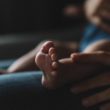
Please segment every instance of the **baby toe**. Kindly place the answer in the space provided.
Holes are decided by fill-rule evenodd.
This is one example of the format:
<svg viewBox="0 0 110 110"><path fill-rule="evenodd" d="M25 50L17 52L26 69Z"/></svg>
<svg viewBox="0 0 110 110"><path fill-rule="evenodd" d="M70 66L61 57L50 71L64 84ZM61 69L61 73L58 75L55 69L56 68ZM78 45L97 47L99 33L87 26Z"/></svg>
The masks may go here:
<svg viewBox="0 0 110 110"><path fill-rule="evenodd" d="M55 53L56 53L56 51L54 47L51 47L49 50L49 54L48 52L49 56L50 56Z"/></svg>
<svg viewBox="0 0 110 110"><path fill-rule="evenodd" d="M57 59L57 55L54 53L50 56L52 61L56 61Z"/></svg>
<svg viewBox="0 0 110 110"><path fill-rule="evenodd" d="M58 67L58 63L54 61L53 63L52 61L52 67L53 69L57 69Z"/></svg>
<svg viewBox="0 0 110 110"><path fill-rule="evenodd" d="M48 41L44 43L41 50L43 51L41 52L48 53L49 49L54 46L53 42L52 41Z"/></svg>

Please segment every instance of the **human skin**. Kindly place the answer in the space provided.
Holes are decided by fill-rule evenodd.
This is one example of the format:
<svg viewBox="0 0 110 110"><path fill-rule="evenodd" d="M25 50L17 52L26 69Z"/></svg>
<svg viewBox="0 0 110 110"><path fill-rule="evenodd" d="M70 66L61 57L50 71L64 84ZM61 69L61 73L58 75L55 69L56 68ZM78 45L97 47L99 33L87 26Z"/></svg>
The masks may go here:
<svg viewBox="0 0 110 110"><path fill-rule="evenodd" d="M96 89L102 87L107 87L106 90L104 90L102 91L87 97L82 100L83 105L88 108L91 107L92 107L100 103L102 104L99 107L100 110L110 110L110 101L109 103L110 97L110 87L109 89L110 83L110 72L108 69L106 72L102 73L99 75L91 79L89 79L76 85L71 88L71 91L78 94L83 93L85 93L92 90L92 89ZM110 7L110 0L87 0L92 2L94 6L99 7L92 10L90 10L88 9L90 8L86 7L87 14L89 21L93 23L103 29L108 32L110 32L110 27L109 25L104 23L103 20L104 19L108 21L110 21L110 11L108 7ZM88 53L81 55L79 55L77 59L81 62L85 62L86 61L87 64L101 63L107 65L109 68L110 64L110 60L109 45L103 47L107 48L104 50L106 51L101 51L93 53ZM102 11L100 11L101 9L100 5L101 5L102 3L103 7ZM86 58L85 61L82 59ZM90 11L92 12L90 14L89 10ZM98 2L95 4L93 3ZM85 5L87 6L87 4ZM98 11L99 9L99 13ZM89 5L89 2L88 3ZM92 5L91 6L92 8ZM107 103L104 103L105 102Z"/></svg>
<svg viewBox="0 0 110 110"><path fill-rule="evenodd" d="M84 7L85 13L86 16L89 21L94 24L106 31L110 32L110 26L109 22L110 16L110 8L109 10L110 5L108 4L110 4L110 0L86 0Z"/></svg>
<svg viewBox="0 0 110 110"><path fill-rule="evenodd" d="M10 65L8 69L4 71L1 71L0 73L2 74L9 73L13 73L23 71L27 71L38 70L40 69L36 66L35 61L35 57L37 53L41 49L42 45L47 41L43 41L41 42L32 50L19 58L14 62L12 63L14 64ZM76 52L78 48L78 46L76 42L63 42L54 40L55 45L57 49L57 51L59 54L58 58L62 58L67 57L71 54L69 53Z"/></svg>
<svg viewBox="0 0 110 110"><path fill-rule="evenodd" d="M93 19L90 21L94 23L106 30L109 31L109 30L108 26L101 22L102 21L98 22L95 22ZM108 16L105 16L105 13L100 13L102 14L97 14L98 19L99 17L102 17L109 18L109 13ZM102 105L104 106L100 108L102 109L106 110L104 109L105 107L108 108L109 106L109 104L105 104L107 105ZM109 93L109 90L108 90L106 91L105 91L102 93L100 94L105 94ZM97 95L93 96L91 97L93 97L92 100L96 100L95 99L96 96L97 98ZM93 104L91 104L88 106L92 105L93 107L94 104L94 103L93 102L95 101L91 102L93 101L90 101L90 103L93 103ZM96 102L95 105L97 103L99 102L97 100ZM91 100L91 98L86 98L89 100L90 99ZM105 76L106 79L108 76ZM103 102L103 99L99 99L102 100ZM106 64L108 62L107 60ZM99 55L98 53L97 55ZM105 55L104 53L103 55ZM99 80L101 81L103 80ZM104 98L106 97L102 97ZM92 1L93 1L94 0L92 0ZM100 20L101 19L99 19L99 20ZM94 21L92 21L92 20L93 20ZM102 51L102 53L103 53L103 52ZM107 57L106 56L106 58L107 58ZM100 61L101 61L101 60L100 59ZM93 62L92 61L92 63L93 63ZM100 82L100 83L101 83L102 82ZM107 99L105 99L105 100L106 100Z"/></svg>
<svg viewBox="0 0 110 110"><path fill-rule="evenodd" d="M54 46L54 42L50 41L45 42L42 46L40 50L36 55L35 61L37 66L42 70L44 74L42 78L42 84L46 87L50 89L55 89L64 85L68 83L75 82L75 81L79 81L89 76L97 74L95 72L101 71L105 69L108 61L107 56L106 59L106 65L102 63L96 59L95 63L94 60L91 59L91 61L87 60L87 54L93 54L93 56L95 52L99 53L96 55L100 55L99 58L104 54L101 54L107 52L105 51L110 51L110 48L106 48L109 47L110 47L110 41L106 40L101 40L96 42L95 42L91 44L86 48L85 49L82 53L75 53L71 54L71 57L60 59L57 58L57 57L59 53L56 52L56 47ZM77 58L78 59L80 55L82 55L82 59L77 62ZM83 56L86 55L86 57ZM97 64L96 62L97 60Z"/></svg>
<svg viewBox="0 0 110 110"><path fill-rule="evenodd" d="M82 103L85 107L89 108L101 103L101 105L99 107L100 110L110 110L110 102L109 104L110 96L110 70L108 70L92 78L86 80L78 84L74 85L71 89L72 92L76 94L86 93L87 92L96 89L103 87L107 87L103 91L97 92L96 93L91 95L92 96L84 97L83 96ZM78 60L76 61L84 62L84 57L86 57L86 63L91 64L93 64L93 62L98 64L99 63L103 63L103 64L108 66L109 68L110 66L110 52L106 52L100 51L101 52L97 52L91 53L81 54L78 56ZM104 103L105 102L107 103Z"/></svg>
<svg viewBox="0 0 110 110"><path fill-rule="evenodd" d="M109 89L110 81L110 68L109 70L110 66L110 52L108 51L97 51L93 53L89 53L81 54L77 55L78 58L77 63L79 60L80 64L81 62L85 62L86 61L86 63L91 64L89 63L94 64L101 64L101 63L109 67L108 68L105 72L99 72L101 73L92 78L86 80L78 84L74 85L73 86L71 89L72 92L76 94L85 93L85 95L87 91L95 90L99 88L105 87L106 89L104 90L91 95L92 96L84 97L83 96L82 103L85 107L89 108L101 103L101 105L99 107L100 110L110 110L110 102L109 104L110 96L110 87ZM85 58L85 61L84 60Z"/></svg>
<svg viewBox="0 0 110 110"><path fill-rule="evenodd" d="M94 74L94 71L97 71L101 69L99 68L103 66L103 64L98 64L100 65L94 64L94 65L92 64L88 66L89 65L84 62L82 63L78 63L74 60L77 60L77 53L73 53L73 56L65 58L59 59L57 57L59 53L56 52L56 47L54 46L54 42L52 41L48 41L44 43L39 51L36 55L35 61L37 66L38 67L43 71L42 82L43 86L44 86L49 89L55 89L64 85L68 83L75 81L73 82L78 81L86 77L90 76ZM96 44L95 46L92 47L96 48ZM91 51L93 51L92 49Z"/></svg>

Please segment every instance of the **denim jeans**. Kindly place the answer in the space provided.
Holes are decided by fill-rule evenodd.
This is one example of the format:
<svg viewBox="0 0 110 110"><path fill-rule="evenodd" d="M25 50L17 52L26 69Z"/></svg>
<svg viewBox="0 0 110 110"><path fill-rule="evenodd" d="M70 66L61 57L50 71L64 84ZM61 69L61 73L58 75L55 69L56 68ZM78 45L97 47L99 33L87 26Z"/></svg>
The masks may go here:
<svg viewBox="0 0 110 110"><path fill-rule="evenodd" d="M78 97L73 94L70 92L68 87L63 87L59 89L53 90L49 90L45 88L41 85L41 78L42 72L21 72L23 73L18 73L3 75L0 76L0 107L4 109L1 110L83 110L83 106L82 108L79 100Z"/></svg>
<svg viewBox="0 0 110 110"><path fill-rule="evenodd" d="M83 38L80 44L80 51L82 51L89 45L94 42L105 39L108 40L110 40L110 33L107 32L96 26L92 24L89 24L85 29L83 36Z"/></svg>

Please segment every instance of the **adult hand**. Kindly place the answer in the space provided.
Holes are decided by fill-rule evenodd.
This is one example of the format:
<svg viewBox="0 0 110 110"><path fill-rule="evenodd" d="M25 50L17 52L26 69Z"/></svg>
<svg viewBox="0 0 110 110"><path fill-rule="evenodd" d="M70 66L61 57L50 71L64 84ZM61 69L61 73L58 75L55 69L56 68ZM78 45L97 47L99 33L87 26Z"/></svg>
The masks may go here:
<svg viewBox="0 0 110 110"><path fill-rule="evenodd" d="M84 81L78 84L73 86L71 89L72 92L78 94L82 93L86 92L85 93L90 90L102 87L106 87L106 89L105 90L95 94L96 95L89 96L83 99L82 102L85 107L92 107L98 104L102 103L100 107L100 110L110 110L110 101L109 103L110 99L110 70L107 72L102 73L99 75L95 76L95 77ZM100 52L88 53L76 54L72 54L71 56L75 62L84 63L84 62L89 64L95 64L95 63L99 64L103 64L109 67L110 65L110 53L108 52L104 52L98 51ZM105 104L102 102L106 102L106 104Z"/></svg>
<svg viewBox="0 0 110 110"><path fill-rule="evenodd" d="M110 66L110 52L100 51L95 51L97 52L87 53L74 53L70 55L72 56L70 56L73 60L74 61L77 63L81 63L86 64L84 63L89 64L91 64L89 65L94 64L99 64L103 65Z"/></svg>
<svg viewBox="0 0 110 110"><path fill-rule="evenodd" d="M105 73L95 77L96 78L89 79L76 85L73 87L71 89L72 92L78 94L83 93L96 88L105 87L103 86L109 87L105 90L100 92L95 94L96 95L89 96L83 99L82 98L82 102L83 106L88 107L86 108L91 107L92 107L98 104L105 102L107 102L107 104L105 105L103 104L100 106L101 110L107 110L109 109L105 109L105 107L110 109L110 102L109 104L110 96L110 86L109 88L110 84L110 72L106 73Z"/></svg>
<svg viewBox="0 0 110 110"><path fill-rule="evenodd" d="M110 32L110 7L109 9L110 5L110 0L87 0L87 2L85 4L85 9L86 15L89 21L105 30Z"/></svg>

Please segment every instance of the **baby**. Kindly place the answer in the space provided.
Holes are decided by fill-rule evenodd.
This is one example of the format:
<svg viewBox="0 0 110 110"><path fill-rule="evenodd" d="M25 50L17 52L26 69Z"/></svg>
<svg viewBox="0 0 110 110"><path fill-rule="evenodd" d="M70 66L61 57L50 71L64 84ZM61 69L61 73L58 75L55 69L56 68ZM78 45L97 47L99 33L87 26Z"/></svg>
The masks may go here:
<svg viewBox="0 0 110 110"><path fill-rule="evenodd" d="M51 88L55 88L67 83L70 83L74 81L78 81L82 79L91 75L95 74L96 71L101 70L101 69L103 66L103 64L99 64L89 65L85 63L87 62L80 62L79 64L78 58L80 54L79 53L75 53L71 54L70 58L66 58L60 59L57 58L58 52L57 54L56 49L54 45L54 42L50 41L46 41L42 46L40 50L37 54L35 60L35 61L37 65L43 72L44 73L42 77L42 84L46 87ZM101 52L102 51L110 51L110 49L107 50L107 48L105 48L110 46L110 41L105 40L101 40L94 43L93 43L86 48L83 52L86 53L91 53L97 51Z"/></svg>
<svg viewBox="0 0 110 110"><path fill-rule="evenodd" d="M79 81L83 79L96 73L94 72L97 71L101 70L101 69L103 65L101 64L99 64L89 65L85 62L78 61L79 57L80 57L80 53L88 53L99 52L110 51L110 47L109 49L110 43L110 35L104 30L103 32L102 28L105 29L106 29L104 24L104 26L101 25L103 24L100 18L103 18L101 11L100 13L101 8L101 4L104 4L101 2L105 2L105 0L88 0L85 5L86 12L87 18L93 23L89 25L85 31L85 34L83 39L80 45L80 52L78 53L76 53L76 46L77 48L76 42L74 45L74 42L69 44L68 46L68 43L61 43L54 41L48 41L41 43L32 51L25 55L19 59L12 65L8 68L7 72L15 72L20 71L31 70L35 69L40 68L41 71L43 71L42 82L42 84L46 87L51 89L59 87L65 84L70 83L74 81ZM101 28L97 27L100 26L101 26ZM108 18L104 16L104 17L108 19Z"/></svg>
<svg viewBox="0 0 110 110"><path fill-rule="evenodd" d="M77 81L90 75L96 72L93 72L99 69L99 71L101 66L102 68L102 65L99 65L95 64L91 66L84 63L82 64L83 63L78 64L77 62L78 58L78 54L76 53L71 54L70 57L70 58L57 59L58 54L56 51L56 49L53 42L49 41L45 43L44 43L41 49L37 54L36 56L36 60L35 60L38 67L42 70L44 74L42 78L42 84L49 87L50 88L62 85L63 84L68 82ZM81 47L83 53L90 53L94 52L99 51L99 52L110 51L110 35L106 32L103 31L99 28L94 25L92 25L88 31L91 31L94 29L93 32L91 32L91 35L93 34L92 33L96 34L96 35L91 36L87 34L82 42ZM99 15L101 15L101 11L103 12L107 10L108 13L108 0L106 2L103 0L88 0L85 5L86 14L90 21L99 26L100 26L101 22L103 22ZM89 38L89 42L87 41ZM94 7L94 8L92 7L93 5ZM105 18L107 19L106 16ZM101 18L103 18L102 16Z"/></svg>

